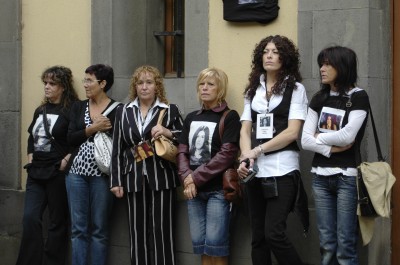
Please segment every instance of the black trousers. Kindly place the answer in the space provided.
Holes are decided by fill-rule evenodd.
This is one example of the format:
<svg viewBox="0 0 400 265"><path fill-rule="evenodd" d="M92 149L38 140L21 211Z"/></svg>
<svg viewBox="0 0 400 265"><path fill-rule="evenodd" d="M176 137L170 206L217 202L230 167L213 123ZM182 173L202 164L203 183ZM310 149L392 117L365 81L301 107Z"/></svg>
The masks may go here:
<svg viewBox="0 0 400 265"><path fill-rule="evenodd" d="M272 264L271 257L271 250L280 265L299 265L303 264L297 252L292 244L286 234L286 222L288 215L291 211L296 194L296 189L294 180L292 175L284 175L286 176L276 177L279 196L267 199L264 198L260 178L255 178L246 185L252 232L252 251L251 253L253 265L268 265Z"/></svg>
<svg viewBox="0 0 400 265"><path fill-rule="evenodd" d="M35 180L28 177L26 186L25 201L23 217L23 230L18 258L16 265L64 265L68 248L68 207L64 173L60 172L58 176L48 180ZM42 227L43 225L43 215L47 205L48 208L49 218L47 234L47 240L44 240Z"/></svg>

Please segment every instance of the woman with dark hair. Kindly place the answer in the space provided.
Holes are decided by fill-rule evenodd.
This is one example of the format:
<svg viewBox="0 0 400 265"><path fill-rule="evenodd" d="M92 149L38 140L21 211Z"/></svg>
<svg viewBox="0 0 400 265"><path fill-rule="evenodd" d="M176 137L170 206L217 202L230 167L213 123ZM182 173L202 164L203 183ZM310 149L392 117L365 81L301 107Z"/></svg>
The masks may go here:
<svg viewBox="0 0 400 265"><path fill-rule="evenodd" d="M190 230L194 254L201 255L201 265L227 265L229 256L229 234L230 212L231 206L229 201L225 200L222 185L222 176L225 171L232 166L237 157L240 125L238 112L232 110L225 116L223 134L220 135L219 128L222 115L229 109L225 100L228 86L228 77L222 70L215 68L207 68L200 72L197 79L197 94L201 105L201 109L188 114L184 122L184 126L179 142L177 160L179 176L184 187L184 194L187 200ZM197 159L192 158L195 154L189 151L196 144L195 133L206 126L211 137L204 135L204 141L208 142L208 151L211 155L199 165Z"/></svg>
<svg viewBox="0 0 400 265"><path fill-rule="evenodd" d="M54 66L47 69L42 73L41 78L44 85L44 98L41 105L35 110L33 118L28 130L29 134L28 143L28 164L26 165L28 176L26 185L25 202L23 217L23 231L17 265L40 264L65 264L68 242L67 238L68 224L68 212L67 197L65 185L65 170L70 156L67 135L71 104L79 99L74 88L72 72L69 68L61 66ZM50 220L48 225L47 238L45 244L43 239L42 222L43 211L48 207ZM44 110L46 112L47 130L44 120ZM53 139L47 134L46 130L55 138Z"/></svg>
<svg viewBox="0 0 400 265"><path fill-rule="evenodd" d="M194 165L200 165L202 164L210 159L209 142L209 128L206 126L200 126L195 132L193 136L190 151L191 156L190 157L190 163Z"/></svg>
<svg viewBox="0 0 400 265"><path fill-rule="evenodd" d="M242 125L240 134L241 160L238 171L240 178L245 178L249 172L249 168L258 167L259 171L255 178L246 184L252 232L252 260L254 265L272 264L271 255L272 251L279 264L303 264L297 252L286 234L286 222L288 215L294 208L296 199L303 199L295 205L302 205L302 210L304 230L308 231L308 212L307 199L300 176L299 155L299 149L296 142L299 136L307 112L307 100L305 88L300 82L301 78L299 70L299 53L292 41L283 36L276 35L266 37L259 42L253 52L252 70L249 76L249 82L244 92L244 110L241 117ZM259 120L264 117L269 117L273 128L269 131L259 125Z"/></svg>
<svg viewBox="0 0 400 265"><path fill-rule="evenodd" d="M151 146L151 139L162 135L174 141L180 134L183 122L177 105L168 103L162 76L157 68L145 65L137 68L131 77L130 92L130 102L117 109L114 133L111 172L111 191L118 198L126 197L128 209L128 220L130 235L130 256L132 265L176 265L174 238L174 231L176 188L179 184L175 164L158 156ZM163 115L161 124L157 123L161 111L165 111Z"/></svg>
<svg viewBox="0 0 400 265"><path fill-rule="evenodd" d="M304 125L302 137L302 148L315 152L312 164L313 181L312 186L315 202L317 222L320 240L321 265L336 264L358 264L357 247L358 234L357 215L357 187L356 183L358 163L356 157L360 157L360 143L363 137L368 116L369 100L367 93L356 85L357 77L357 58L354 51L346 47L334 46L322 50L318 56L318 64L320 68L321 90L314 95L310 103L307 117ZM321 131L318 126L322 114L328 112L343 116L342 122L337 131Z"/></svg>
<svg viewBox="0 0 400 265"><path fill-rule="evenodd" d="M66 179L66 183L71 220L72 265L101 265L106 263L109 235L109 219L111 212L113 199L112 194L109 190L110 184L109 177L101 172L94 159L94 135L98 132L106 132L112 135L112 128L114 123L115 109L106 117L102 113L111 106L115 106L114 101L106 93L112 86L114 82L114 73L112 67L101 64L97 64L88 67L85 71L85 76L82 82L85 88L87 100L77 102L72 106L71 121L68 132L68 141L74 149L71 156L71 166Z"/></svg>

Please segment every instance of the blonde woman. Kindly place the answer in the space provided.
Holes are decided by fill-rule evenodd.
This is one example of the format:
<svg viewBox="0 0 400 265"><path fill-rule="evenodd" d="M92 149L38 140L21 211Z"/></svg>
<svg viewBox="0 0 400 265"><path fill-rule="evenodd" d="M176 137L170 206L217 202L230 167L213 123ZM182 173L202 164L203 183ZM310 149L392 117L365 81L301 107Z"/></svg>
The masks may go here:
<svg viewBox="0 0 400 265"><path fill-rule="evenodd" d="M221 70L214 68L207 68L200 72L197 81L197 92L202 108L187 115L179 142L177 161L180 180L184 186L184 194L187 199L190 228L194 253L201 255L202 265L228 265L229 247L229 237L230 203L224 199L222 187L222 174L227 168L231 167L237 156L239 148L239 131L240 125L238 112L230 111L225 119L222 139L219 134L219 123L224 112L229 109L225 99L227 91L228 79L226 74ZM198 163L199 159L193 158L196 154L192 152L200 131L207 131L203 133L202 146L206 146L211 156L203 156L202 162Z"/></svg>

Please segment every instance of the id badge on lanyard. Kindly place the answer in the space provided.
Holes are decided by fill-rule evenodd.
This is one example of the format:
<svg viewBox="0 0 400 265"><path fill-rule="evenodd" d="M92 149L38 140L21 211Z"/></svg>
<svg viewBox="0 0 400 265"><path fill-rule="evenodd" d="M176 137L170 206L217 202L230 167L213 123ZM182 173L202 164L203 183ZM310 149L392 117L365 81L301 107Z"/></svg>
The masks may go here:
<svg viewBox="0 0 400 265"><path fill-rule="evenodd" d="M256 138L259 139L268 139L273 138L274 127L273 126L273 117L274 119L273 113L266 113L262 114L257 114L256 133Z"/></svg>

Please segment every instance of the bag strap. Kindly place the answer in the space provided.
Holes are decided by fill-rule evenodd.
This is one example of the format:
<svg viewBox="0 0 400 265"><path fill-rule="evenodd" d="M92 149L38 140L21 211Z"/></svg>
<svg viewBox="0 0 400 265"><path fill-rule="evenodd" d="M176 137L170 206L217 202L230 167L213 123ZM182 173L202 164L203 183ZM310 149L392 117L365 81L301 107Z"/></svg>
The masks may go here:
<svg viewBox="0 0 400 265"><path fill-rule="evenodd" d="M225 118L227 115L227 114L232 110L228 109L227 110L226 109L221 117L219 125L219 133L221 141L222 141L222 138L224 130L224 122Z"/></svg>
<svg viewBox="0 0 400 265"><path fill-rule="evenodd" d="M106 116L116 108L114 107L116 107L121 103L116 101L106 109L102 114L102 115Z"/></svg>
<svg viewBox="0 0 400 265"><path fill-rule="evenodd" d="M162 122L163 117L166 110L164 107L162 110L161 109L159 115L158 119L157 124L161 124Z"/></svg>
<svg viewBox="0 0 400 265"><path fill-rule="evenodd" d="M385 161L385 158L383 157L379 141L375 124L371 107L370 103L369 105L369 108L370 116L372 124L373 131L375 143L377 151L378 159L378 161Z"/></svg>
<svg viewBox="0 0 400 265"><path fill-rule="evenodd" d="M368 101L368 108L371 120L374 137L375 144L377 152L378 160L379 161L385 161L385 158L383 157L376 128L375 121L374 121L372 109L370 104ZM347 109L346 112L349 113L350 111L350 107L352 106L351 97L352 93L351 95L350 93L348 101L346 104ZM361 158L359 152L356 151L356 160L357 164L360 164L361 162ZM357 147L359 147L359 145L357 142Z"/></svg>
<svg viewBox="0 0 400 265"><path fill-rule="evenodd" d="M48 124L47 115L46 106L43 106L43 123L46 135L50 140L53 145L54 143L54 146L59 153L60 153L64 158L67 154L60 144L59 144L51 134L49 131Z"/></svg>

